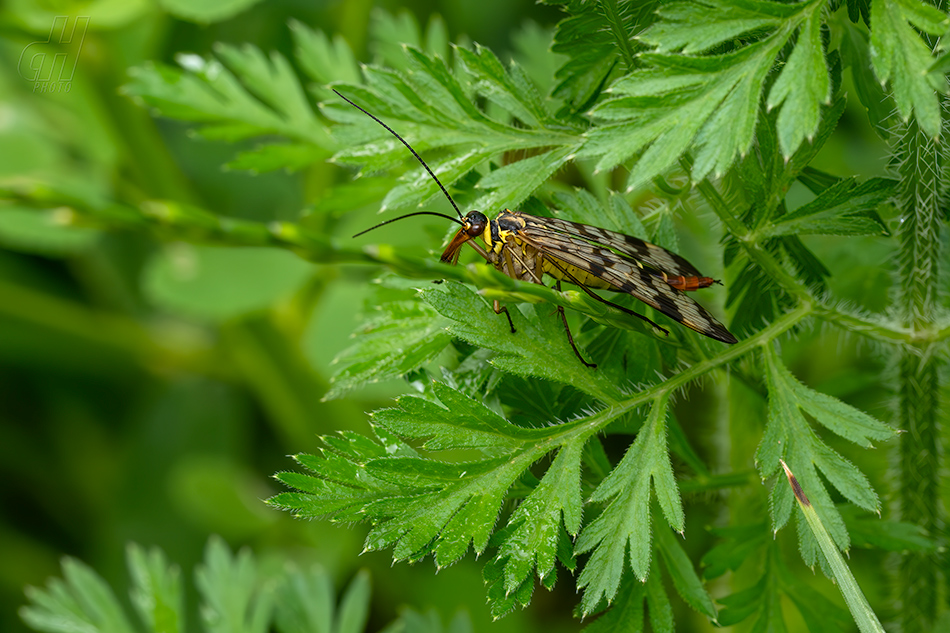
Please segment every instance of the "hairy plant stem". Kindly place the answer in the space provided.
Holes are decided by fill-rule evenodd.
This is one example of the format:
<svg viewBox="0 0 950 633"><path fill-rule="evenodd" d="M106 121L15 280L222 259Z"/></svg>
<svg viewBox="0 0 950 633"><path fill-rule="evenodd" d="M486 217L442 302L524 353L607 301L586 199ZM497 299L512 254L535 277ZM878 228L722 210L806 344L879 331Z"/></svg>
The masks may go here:
<svg viewBox="0 0 950 633"><path fill-rule="evenodd" d="M943 213L941 205L946 189L946 149L920 130L915 120L910 119L895 147L900 179L897 202L902 215L898 233L900 247L897 272L900 292L897 305L902 324L911 331L925 330L933 326L938 302L938 279L940 256L940 231ZM897 369L898 373L896 422L898 427L906 431L901 437L898 459L899 478L898 499L901 519L920 526L937 537L944 524L940 502L940 474L942 456L939 449L941 413L938 402L940 354L934 354L934 342L906 342L898 348ZM898 569L902 628L905 633L931 631L938 615L941 574L939 560L930 552L910 552L903 555Z"/></svg>

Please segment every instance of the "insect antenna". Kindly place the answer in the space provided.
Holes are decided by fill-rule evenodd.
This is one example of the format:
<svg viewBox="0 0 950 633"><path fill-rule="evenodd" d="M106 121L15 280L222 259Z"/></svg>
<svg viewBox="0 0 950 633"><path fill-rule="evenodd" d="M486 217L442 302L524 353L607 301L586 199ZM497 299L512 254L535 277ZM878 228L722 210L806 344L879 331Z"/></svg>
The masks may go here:
<svg viewBox="0 0 950 633"><path fill-rule="evenodd" d="M412 154L420 163L438 185L441 190L456 211L460 220L464 217L457 205L441 182L430 168L414 149L397 133L377 117L352 101L335 89L332 91L345 101L371 118L389 132L403 144L407 147ZM388 223L389 222L385 222L377 226ZM408 215L401 217L409 217Z"/></svg>
<svg viewBox="0 0 950 633"><path fill-rule="evenodd" d="M407 214L381 222L352 236L353 239L375 229L402 219L414 216L423 215L432 215L448 219L465 227L465 223L458 219L448 215L440 213L427 211L420 211Z"/></svg>

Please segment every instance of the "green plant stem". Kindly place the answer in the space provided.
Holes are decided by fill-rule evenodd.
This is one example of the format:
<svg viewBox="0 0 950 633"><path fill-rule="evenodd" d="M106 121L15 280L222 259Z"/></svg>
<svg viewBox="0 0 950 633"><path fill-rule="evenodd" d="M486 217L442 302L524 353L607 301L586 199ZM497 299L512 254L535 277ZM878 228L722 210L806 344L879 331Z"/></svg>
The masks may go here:
<svg viewBox="0 0 950 633"><path fill-rule="evenodd" d="M262 406L267 409L269 422L286 447L296 450L318 450L315 434L331 433L334 429L331 421L362 419L360 406L348 400L321 401L329 386L324 378L312 369L303 356L299 346L279 325L273 314L261 314L222 324L220 332L229 352L228 357L233 369L256 394Z"/></svg>
<svg viewBox="0 0 950 633"><path fill-rule="evenodd" d="M812 312L817 317L844 327L849 331L883 342L911 344L920 347L937 343L950 337L950 324L938 324L931 321L920 322L912 326L904 324L891 325L880 320L863 317L820 302L806 286L789 274L775 258L758 243L755 233L747 229L734 215L712 183L705 179L697 187L703 197L731 233L743 246L750 258L780 284L783 289L803 302L813 305ZM931 227L930 238L933 243L929 246L918 245L914 250L926 249L926 259L939 259L939 228ZM927 264L936 273L936 262L932 261ZM932 307L927 313L931 320L935 314ZM920 278L914 278L914 284L920 283ZM939 222L939 212L936 217Z"/></svg>
<svg viewBox="0 0 950 633"><path fill-rule="evenodd" d="M833 576L852 615L863 633L883 633L883 628L835 543L815 509L811 504L805 492L785 462L780 460L806 522L813 534L827 561Z"/></svg>
<svg viewBox="0 0 950 633"><path fill-rule="evenodd" d="M865 317L825 305L818 305L815 309L815 316L829 322L841 326L851 333L856 333L882 342L910 344L919 348L923 348L950 338L950 323L933 322L912 328L899 324L891 324L878 319Z"/></svg>
<svg viewBox="0 0 950 633"><path fill-rule="evenodd" d="M920 335L920 332L915 332L863 317L852 313L841 311L825 305L819 305L815 311L816 317L839 326L851 333L856 333L871 339L889 343L908 343L912 341L915 335ZM939 336L939 333L933 333L933 337Z"/></svg>
<svg viewBox="0 0 950 633"><path fill-rule="evenodd" d="M911 119L906 126L896 148L901 182L896 201L903 217L897 232L900 244L898 273L899 289L898 308L902 325L912 332L932 329L938 302L938 276L941 252L940 233L943 216L942 202L946 191L946 149L920 130L915 120ZM940 475L941 468L940 431L942 414L939 407L939 373L942 355L936 353L931 342L920 341L900 346L897 351L898 380L896 422L898 427L906 431L901 437L898 462L900 485L898 490L901 519L920 526L935 536L943 528L944 518L939 500L941 496ZM899 578L902 629L906 633L931 631L939 612L938 599L941 573L939 560L931 555L909 552L902 556L898 572Z"/></svg>
<svg viewBox="0 0 950 633"><path fill-rule="evenodd" d="M614 402L608 402L608 407L600 413L574 422L567 422L554 428L549 432L566 441L574 433L573 429L582 428L581 434L591 434L600 432L615 420L629 412L653 400L671 395L691 382L726 364L748 353L757 347L766 345L786 332L811 314L809 306L802 306L785 315L754 335L728 348L718 355L694 364L658 385L643 390L628 398Z"/></svg>
<svg viewBox="0 0 950 633"><path fill-rule="evenodd" d="M304 259L318 263L382 263L407 276L415 278L443 278L469 282L475 281L470 269L445 265L432 260L406 257L387 247L355 248L299 225L286 222L264 223L223 218L195 210L184 210L177 204L151 201L143 204L143 211L130 207L111 207L107 209L92 209L52 191L33 188L29 190L0 189L0 199L9 199L25 205L46 209L54 207L68 208L71 214L69 221L77 225L118 230L146 230L170 240L202 241L228 246L277 246L293 251ZM752 246L750 232L732 215L714 187L705 180L698 188L732 233L746 237L745 245L750 256L765 269L773 271L792 292L812 304L812 315L872 339L892 343L930 344L950 339L950 323L931 323L924 327L911 328L879 319L866 317L823 304L784 270L768 251ZM486 275L477 275L480 285L523 294L519 300L529 300L533 297L585 312L581 306L569 303L563 294L535 284L521 283L489 270Z"/></svg>
<svg viewBox="0 0 950 633"><path fill-rule="evenodd" d="M164 330L151 331L136 321L109 313L91 311L76 303L55 297L6 281L0 281L0 318L23 322L72 339L99 347L103 350L135 358L142 366L156 368L176 367L217 377L230 378L234 376L226 364L217 360L209 341L191 331L187 332Z"/></svg>
<svg viewBox="0 0 950 633"><path fill-rule="evenodd" d="M787 271L757 240L755 234L749 231L733 213L713 184L707 180L703 180L697 187L700 193L729 231L742 245L751 259L777 282L784 290L804 304L811 306L817 302L810 290Z"/></svg>
<svg viewBox="0 0 950 633"><path fill-rule="evenodd" d="M761 479L755 470L742 471L702 476L678 481L677 485L682 493L692 493L724 490L722 489L744 487L759 483Z"/></svg>
<svg viewBox="0 0 950 633"><path fill-rule="evenodd" d="M122 166L123 177L117 179L116 186L121 192L121 199L139 201L152 197L164 197L197 203L199 197L175 161L152 116L121 93L119 88L128 80L127 69L158 53L153 50L154 43L161 37L153 39L153 35L169 28L172 20L157 13L146 27L137 27L133 30L104 31L102 42L108 46L109 54L103 56L103 71L95 75L96 92L90 95L90 102L96 107L103 122L110 126L110 134L120 154L118 161Z"/></svg>

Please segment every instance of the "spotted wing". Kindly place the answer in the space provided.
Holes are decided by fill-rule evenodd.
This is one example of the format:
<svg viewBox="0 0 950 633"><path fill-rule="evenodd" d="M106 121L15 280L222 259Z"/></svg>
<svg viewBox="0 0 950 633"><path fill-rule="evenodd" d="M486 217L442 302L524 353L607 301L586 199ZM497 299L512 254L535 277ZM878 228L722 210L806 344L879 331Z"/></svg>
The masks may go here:
<svg viewBox="0 0 950 633"><path fill-rule="evenodd" d="M689 262L681 256L656 245L628 235L588 225L552 218L542 218L520 213L521 218L525 220L525 232L529 235L548 235L556 233L577 248L588 247L592 244L608 248L622 255L633 259L670 276L702 277L701 273Z"/></svg>
<svg viewBox="0 0 950 633"><path fill-rule="evenodd" d="M674 320L704 335L733 345L737 340L721 323L692 298L671 286L660 277L643 268L629 258L619 255L612 249L599 246L560 231L546 230L543 224L547 219L522 216L526 221L525 229L518 232L518 237L561 265L573 266L607 282L617 290L631 295ZM685 262L683 258L645 242L641 243ZM594 227L571 223L564 223L571 226L603 231ZM676 274L687 274L683 267L672 270ZM611 232L607 232L631 240L636 239ZM690 266L689 274L696 274L694 269Z"/></svg>

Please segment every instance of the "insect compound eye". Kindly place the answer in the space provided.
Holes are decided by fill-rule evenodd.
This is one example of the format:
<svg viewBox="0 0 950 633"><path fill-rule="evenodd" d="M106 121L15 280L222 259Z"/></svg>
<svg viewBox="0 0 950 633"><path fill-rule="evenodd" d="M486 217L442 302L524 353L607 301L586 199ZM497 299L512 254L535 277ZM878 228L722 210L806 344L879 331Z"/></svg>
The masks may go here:
<svg viewBox="0 0 950 633"><path fill-rule="evenodd" d="M489 221L486 216L480 212L476 211L471 211L466 216L466 224L465 233L471 237L476 237L481 235L485 230Z"/></svg>

